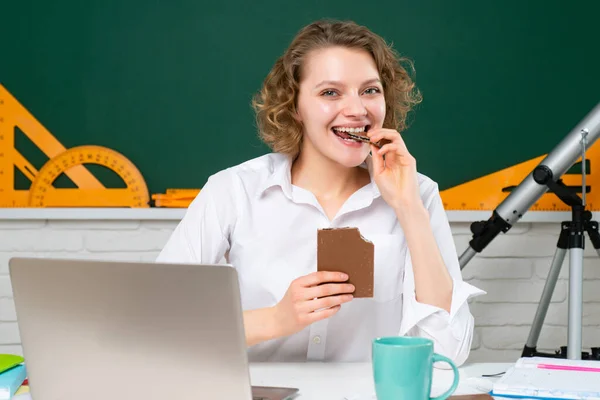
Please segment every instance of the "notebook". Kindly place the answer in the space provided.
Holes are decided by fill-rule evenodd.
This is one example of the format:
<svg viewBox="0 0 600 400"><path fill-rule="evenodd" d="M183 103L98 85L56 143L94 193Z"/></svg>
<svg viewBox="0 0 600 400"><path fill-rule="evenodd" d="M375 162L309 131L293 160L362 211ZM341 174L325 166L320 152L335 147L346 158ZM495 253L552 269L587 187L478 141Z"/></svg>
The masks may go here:
<svg viewBox="0 0 600 400"><path fill-rule="evenodd" d="M501 379L494 383L491 394L496 397L558 399L595 399L600 400L600 362L589 360L574 360L538 357L520 358L514 366L509 369Z"/></svg>
<svg viewBox="0 0 600 400"><path fill-rule="evenodd" d="M15 393L19 388L27 376L26 369L24 364L20 364L5 371L0 374L0 400L9 400Z"/></svg>
<svg viewBox="0 0 600 400"><path fill-rule="evenodd" d="M20 364L24 362L24 358L22 356L11 354L0 354L0 373L1 373Z"/></svg>

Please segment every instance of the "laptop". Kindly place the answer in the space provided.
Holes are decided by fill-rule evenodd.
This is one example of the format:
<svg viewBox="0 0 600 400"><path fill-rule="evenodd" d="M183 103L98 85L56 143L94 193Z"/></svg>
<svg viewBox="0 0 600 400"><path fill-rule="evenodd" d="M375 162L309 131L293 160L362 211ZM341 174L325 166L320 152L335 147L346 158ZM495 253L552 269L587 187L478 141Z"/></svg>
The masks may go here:
<svg viewBox="0 0 600 400"><path fill-rule="evenodd" d="M13 258L8 262L23 351L28 373L31 395L34 400L81 400L132 399L157 400L174 399L275 400L291 398L297 395L298 389L254 387L254 394L250 382L238 278L236 271L231 265L206 265L29 258Z"/></svg>

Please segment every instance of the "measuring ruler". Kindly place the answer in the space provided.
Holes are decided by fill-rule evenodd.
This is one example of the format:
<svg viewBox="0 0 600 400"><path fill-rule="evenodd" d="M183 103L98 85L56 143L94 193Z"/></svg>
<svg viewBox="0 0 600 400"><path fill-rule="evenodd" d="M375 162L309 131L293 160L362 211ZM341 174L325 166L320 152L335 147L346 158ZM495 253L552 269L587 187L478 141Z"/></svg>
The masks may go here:
<svg viewBox="0 0 600 400"><path fill-rule="evenodd" d="M466 211L475 210L493 211L510 193L510 189L519 185L535 168L546 157L544 155L533 159L465 183L440 192L443 204L446 210L462 210ZM595 169L596 161L600 161L600 147L596 145L589 148L586 155L590 168L586 168L586 185L589 189L586 194L586 209L592 211L600 211L600 174ZM534 211L569 211L572 209L564 203L555 195L551 193L544 193L529 210ZM582 174L564 174L561 178L564 184L577 190L580 197L582 186ZM581 157L577 162L581 163Z"/></svg>
<svg viewBox="0 0 600 400"><path fill-rule="evenodd" d="M4 86L0 85L0 207L149 207L149 196L147 186L139 170L123 155L113 150L100 146L83 146L67 149L8 92ZM39 171L16 149L14 138L16 126L50 159ZM85 164L96 164L105 166L115 172L126 184L126 189L106 188L85 166ZM15 180L14 171L15 167L23 173L32 183L28 190L15 190L14 185ZM53 183L63 173L78 187L74 189L54 188Z"/></svg>
<svg viewBox="0 0 600 400"><path fill-rule="evenodd" d="M187 208L199 193L201 189L167 189L165 194L153 194L152 198L155 202L155 206L158 207L183 208Z"/></svg>

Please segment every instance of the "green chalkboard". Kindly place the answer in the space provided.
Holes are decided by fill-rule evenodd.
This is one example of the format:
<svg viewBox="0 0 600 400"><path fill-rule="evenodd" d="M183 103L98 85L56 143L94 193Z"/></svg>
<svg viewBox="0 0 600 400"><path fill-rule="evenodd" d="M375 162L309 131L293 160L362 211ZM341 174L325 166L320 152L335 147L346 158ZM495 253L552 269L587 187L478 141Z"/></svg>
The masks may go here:
<svg viewBox="0 0 600 400"><path fill-rule="evenodd" d="M600 48L598 44L600 1L560 1L402 0L366 2L357 0L281 1L116 0L4 1L0 26L0 81L66 148L86 144L102 145L123 153L143 174L151 193L164 192L166 188L200 188L210 174L270 151L258 140L250 101L272 65L301 27L321 17L353 20L370 27L416 63L416 81L425 98L412 117L412 124L403 137L418 160L419 170L437 181L443 189L549 152L600 99ZM17 140L38 168L47 160L22 138Z"/></svg>

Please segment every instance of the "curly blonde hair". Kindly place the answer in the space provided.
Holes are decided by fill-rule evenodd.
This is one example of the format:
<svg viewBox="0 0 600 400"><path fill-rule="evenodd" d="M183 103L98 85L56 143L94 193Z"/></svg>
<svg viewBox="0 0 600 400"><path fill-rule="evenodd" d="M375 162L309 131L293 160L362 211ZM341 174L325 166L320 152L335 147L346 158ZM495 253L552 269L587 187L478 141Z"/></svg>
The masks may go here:
<svg viewBox="0 0 600 400"><path fill-rule="evenodd" d="M381 79L386 105L386 116L382 127L403 131L407 126L407 116L411 109L423 99L403 63L414 73L414 66L411 60L400 56L383 38L368 29L353 22L324 19L314 22L300 30L286 51L276 62L264 81L261 90L253 97L252 106L256 113L256 120L261 140L275 152L283 153L294 157L299 153L302 140L302 124L294 118L296 109L303 62L308 53L315 50L334 46L365 50L373 57Z"/></svg>

